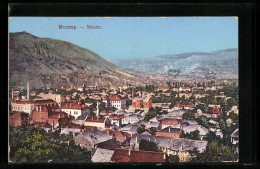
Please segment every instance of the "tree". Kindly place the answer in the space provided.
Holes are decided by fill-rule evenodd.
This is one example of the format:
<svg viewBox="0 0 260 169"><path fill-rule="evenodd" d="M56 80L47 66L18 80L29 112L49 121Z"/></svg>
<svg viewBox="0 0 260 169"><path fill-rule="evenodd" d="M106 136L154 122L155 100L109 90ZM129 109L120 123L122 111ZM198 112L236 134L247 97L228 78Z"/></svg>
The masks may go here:
<svg viewBox="0 0 260 169"><path fill-rule="evenodd" d="M99 106L100 112L104 110L105 110L106 106L107 105L103 102L101 102Z"/></svg>
<svg viewBox="0 0 260 169"><path fill-rule="evenodd" d="M139 150L149 151L153 151L158 152L159 150L156 143L143 139L141 139L139 143Z"/></svg>
<svg viewBox="0 0 260 169"><path fill-rule="evenodd" d="M36 163L59 162L65 163L76 162L90 162L91 160L90 152L88 152L75 145L72 141L70 145L66 144L60 144L56 142L51 138L52 134L47 134L45 130L38 128L31 127L27 126L23 126L10 131L9 137L10 141L10 158L12 162L22 163Z"/></svg>
<svg viewBox="0 0 260 169"><path fill-rule="evenodd" d="M59 122L59 126L60 128L64 127L68 125L70 120L69 117L64 117L66 118L61 118L57 121Z"/></svg>
<svg viewBox="0 0 260 169"><path fill-rule="evenodd" d="M183 114L182 118L185 119L193 119L195 117L194 112L193 110L189 110Z"/></svg>
<svg viewBox="0 0 260 169"><path fill-rule="evenodd" d="M140 134L146 131L145 126L143 124L137 128L137 133Z"/></svg>
<svg viewBox="0 0 260 169"><path fill-rule="evenodd" d="M194 131L186 134L185 133L184 137L190 139L195 140L199 140L199 131L197 130Z"/></svg>
<svg viewBox="0 0 260 169"><path fill-rule="evenodd" d="M230 118L233 122L237 123L238 121L238 115L233 112L230 112L228 116L228 118Z"/></svg>

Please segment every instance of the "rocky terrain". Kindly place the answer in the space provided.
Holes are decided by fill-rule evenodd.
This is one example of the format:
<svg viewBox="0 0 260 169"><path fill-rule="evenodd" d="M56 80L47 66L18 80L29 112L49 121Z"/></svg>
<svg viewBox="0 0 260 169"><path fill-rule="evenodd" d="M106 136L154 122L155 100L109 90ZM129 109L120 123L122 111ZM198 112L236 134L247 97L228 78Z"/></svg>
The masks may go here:
<svg viewBox="0 0 260 169"><path fill-rule="evenodd" d="M37 88L52 87L57 88L62 86L67 87L79 86L83 84L94 85L96 81L100 86L105 85L119 85L125 83L137 84L142 82L144 78L132 73L124 70L106 60L97 54L90 50L79 47L71 43L47 38L40 38L25 32L21 32L17 33L9 33L9 82L10 86L25 86L29 80L30 86Z"/></svg>
<svg viewBox="0 0 260 169"><path fill-rule="evenodd" d="M220 79L238 79L238 51L235 47L234 49L229 49L211 52L207 53L203 52L199 52L187 53L172 55L167 55L152 57L136 59L120 60L110 60L115 64L127 70L134 72L144 73L150 75L150 77L159 76L166 79L168 78L175 79L203 80Z"/></svg>

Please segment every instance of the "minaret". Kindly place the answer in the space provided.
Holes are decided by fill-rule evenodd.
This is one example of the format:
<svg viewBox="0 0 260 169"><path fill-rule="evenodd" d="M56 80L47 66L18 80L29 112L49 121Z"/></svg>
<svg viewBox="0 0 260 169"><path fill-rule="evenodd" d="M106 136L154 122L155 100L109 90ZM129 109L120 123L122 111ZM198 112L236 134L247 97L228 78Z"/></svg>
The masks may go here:
<svg viewBox="0 0 260 169"><path fill-rule="evenodd" d="M95 90L98 90L98 85L96 81L95 86Z"/></svg>
<svg viewBox="0 0 260 169"><path fill-rule="evenodd" d="M96 115L98 119L99 116L99 102L97 102L97 110Z"/></svg>
<svg viewBox="0 0 260 169"><path fill-rule="evenodd" d="M29 88L29 81L27 84L27 100L31 99L28 97L30 97L29 93L30 95Z"/></svg>

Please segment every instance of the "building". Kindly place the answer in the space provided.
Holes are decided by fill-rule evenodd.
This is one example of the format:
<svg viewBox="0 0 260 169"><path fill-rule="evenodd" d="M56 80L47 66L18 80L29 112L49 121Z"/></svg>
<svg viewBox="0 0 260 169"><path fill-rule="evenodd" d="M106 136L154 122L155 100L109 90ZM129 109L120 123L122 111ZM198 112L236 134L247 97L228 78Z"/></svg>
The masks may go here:
<svg viewBox="0 0 260 169"><path fill-rule="evenodd" d="M190 87L180 87L179 89L180 93L182 91L191 91Z"/></svg>
<svg viewBox="0 0 260 169"><path fill-rule="evenodd" d="M125 99L118 95L113 95L109 97L104 99L103 101L106 105L106 107L114 107L118 109L125 109L126 107L126 99Z"/></svg>
<svg viewBox="0 0 260 169"><path fill-rule="evenodd" d="M152 108L152 101L151 97L134 97L134 89L132 89L132 108L134 109L149 110L147 109Z"/></svg>
<svg viewBox="0 0 260 169"><path fill-rule="evenodd" d="M87 118L84 123L84 126L93 126L98 128L99 129L104 129L107 125L111 124L110 123L109 119L105 118L97 117L87 117Z"/></svg>
<svg viewBox="0 0 260 169"><path fill-rule="evenodd" d="M100 115L105 116L107 116L111 114L112 112L113 114L113 111L108 109L106 109L102 111L101 110Z"/></svg>
<svg viewBox="0 0 260 169"><path fill-rule="evenodd" d="M113 114L109 116L110 122L111 120L111 125L115 125L116 126L121 127L122 123L122 119L126 118L125 117L125 115L124 114L118 115Z"/></svg>
<svg viewBox="0 0 260 169"><path fill-rule="evenodd" d="M82 115L83 114L89 114L90 110L89 109L85 104L81 104L80 102L76 102L70 101L72 102L65 102L61 103L61 109L62 111L75 117L75 119Z"/></svg>
<svg viewBox="0 0 260 169"><path fill-rule="evenodd" d="M114 150L103 149L101 148L97 148L97 150L96 150L94 155L92 156L91 161L94 162L101 162L99 163L104 162L111 162L111 158L114 153Z"/></svg>
<svg viewBox="0 0 260 169"><path fill-rule="evenodd" d="M111 141L112 143L113 139L112 141L113 137L105 133L98 130L94 130L96 131L87 131L79 133L74 139L75 143L76 144L83 148L87 149L88 151L92 151L93 149L97 149L97 145L104 142Z"/></svg>
<svg viewBox="0 0 260 169"><path fill-rule="evenodd" d="M9 113L9 127L20 127L23 123L24 122L26 123L27 122L28 114L26 113L21 112L19 113Z"/></svg>
<svg viewBox="0 0 260 169"><path fill-rule="evenodd" d="M205 152L207 147L208 141L194 140L182 138L178 138L162 137L150 135L137 134L133 134L131 139L130 142L130 147L135 149L138 150L139 148L139 142L143 139L156 143L158 148L163 152L167 153L167 155L176 155L180 158L180 162L189 162L194 156L189 152L196 149L200 153Z"/></svg>
<svg viewBox="0 0 260 169"><path fill-rule="evenodd" d="M162 120L161 123L162 129L166 128L167 127L173 127L178 124L183 123L184 122L180 119L179 119L166 118Z"/></svg>
<svg viewBox="0 0 260 169"><path fill-rule="evenodd" d="M11 109L12 111L23 112L30 114L31 114L31 113L35 106L39 106L43 105L50 106L58 104L53 100L49 99L47 100L41 100L25 101L15 101L11 103Z"/></svg>
<svg viewBox="0 0 260 169"><path fill-rule="evenodd" d="M159 163L168 161L166 153L149 151L142 151L138 150L124 149L118 148L118 150L117 148L111 158L111 161L114 162L148 162Z"/></svg>
<svg viewBox="0 0 260 169"><path fill-rule="evenodd" d="M169 127L165 128L158 132L156 132L156 136L165 137L177 138L181 138L185 135L184 134L183 130L182 130L178 128L174 128Z"/></svg>
<svg viewBox="0 0 260 169"><path fill-rule="evenodd" d="M48 110L46 106L36 106L32 112L32 120L35 122L47 122L48 120Z"/></svg>
<svg viewBox="0 0 260 169"><path fill-rule="evenodd" d="M61 106L61 102L64 102L65 100L65 98L60 94L55 94L49 93L47 94L41 93L37 96L41 97L43 100L48 100L49 99L53 100L59 104L59 106Z"/></svg>

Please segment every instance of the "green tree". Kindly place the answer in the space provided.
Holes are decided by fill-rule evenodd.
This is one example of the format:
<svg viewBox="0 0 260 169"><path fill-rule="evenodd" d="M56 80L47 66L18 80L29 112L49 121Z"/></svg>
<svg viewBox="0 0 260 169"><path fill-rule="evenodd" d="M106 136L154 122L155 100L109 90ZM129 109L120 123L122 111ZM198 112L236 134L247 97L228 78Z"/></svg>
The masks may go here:
<svg viewBox="0 0 260 169"><path fill-rule="evenodd" d="M149 151L153 151L158 152L159 150L156 143L143 139L141 139L139 143L139 150Z"/></svg>
<svg viewBox="0 0 260 169"><path fill-rule="evenodd" d="M59 124L60 129L61 128L64 127L68 125L70 121L69 117L64 117L66 118L61 118L58 120Z"/></svg>
<svg viewBox="0 0 260 169"><path fill-rule="evenodd" d="M195 140L199 140L199 132L200 131L196 130L195 131L188 133L185 134L184 137L190 139Z"/></svg>
<svg viewBox="0 0 260 169"><path fill-rule="evenodd" d="M193 110L189 110L183 114L182 118L185 119L193 119L195 117L194 112Z"/></svg>
<svg viewBox="0 0 260 169"><path fill-rule="evenodd" d="M145 126L143 124L137 128L137 133L140 134L146 131Z"/></svg>

